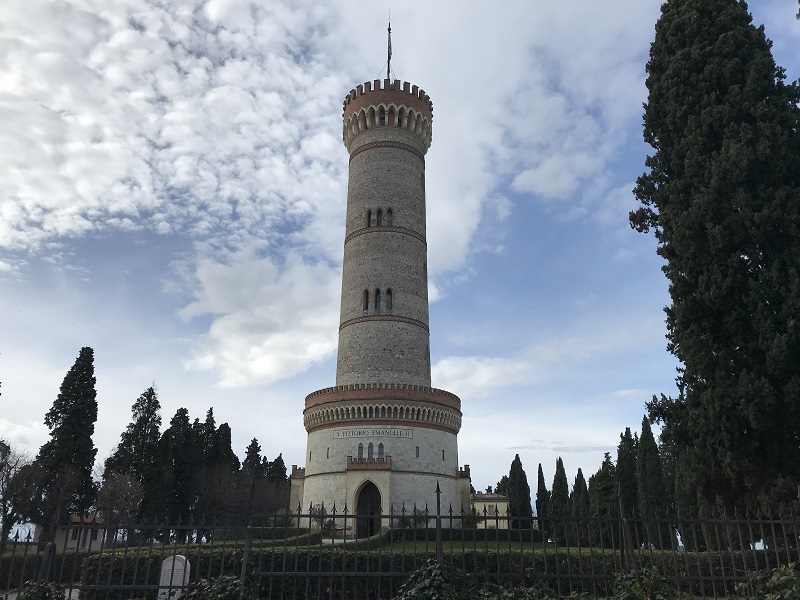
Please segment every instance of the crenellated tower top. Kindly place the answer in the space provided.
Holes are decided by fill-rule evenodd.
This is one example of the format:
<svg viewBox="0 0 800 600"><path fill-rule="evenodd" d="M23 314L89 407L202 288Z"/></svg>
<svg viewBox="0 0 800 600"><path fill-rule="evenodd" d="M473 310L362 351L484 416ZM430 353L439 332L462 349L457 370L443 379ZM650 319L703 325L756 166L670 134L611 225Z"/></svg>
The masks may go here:
<svg viewBox="0 0 800 600"><path fill-rule="evenodd" d="M405 129L417 135L425 151L430 147L432 133L433 103L425 91L416 85L398 80L376 80L358 85L348 93L343 102L343 142L350 151L352 141L363 131L377 127L393 127Z"/></svg>

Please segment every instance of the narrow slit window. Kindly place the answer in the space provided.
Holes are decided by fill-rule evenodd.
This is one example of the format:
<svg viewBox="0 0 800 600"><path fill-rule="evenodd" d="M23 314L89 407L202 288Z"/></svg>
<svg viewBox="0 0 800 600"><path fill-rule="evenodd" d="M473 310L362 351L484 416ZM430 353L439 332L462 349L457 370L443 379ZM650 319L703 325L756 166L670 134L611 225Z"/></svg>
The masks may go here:
<svg viewBox="0 0 800 600"><path fill-rule="evenodd" d="M383 223L382 224L383 218L383 213L382 209L378 209L377 211L376 218L376 225L380 227Z"/></svg>
<svg viewBox="0 0 800 600"><path fill-rule="evenodd" d="M390 312L393 308L393 293L391 288L388 288L386 292L386 310Z"/></svg>
<svg viewBox="0 0 800 600"><path fill-rule="evenodd" d="M326 459L329 459L330 457L330 447L328 447L326 451Z"/></svg>
<svg viewBox="0 0 800 600"><path fill-rule="evenodd" d="M372 212L369 208L366 213L366 225L367 227L371 227L372 223L371 224L372 218Z"/></svg>
<svg viewBox="0 0 800 600"><path fill-rule="evenodd" d="M416 458L419 458L420 454L420 447L418 446L416 446Z"/></svg>
<svg viewBox="0 0 800 600"><path fill-rule="evenodd" d="M380 289L376 289L375 291L375 295L374 306L376 312L379 312L381 309L381 294Z"/></svg>
<svg viewBox="0 0 800 600"><path fill-rule="evenodd" d="M444 463L445 459L445 451L446 450L442 449L442 460Z"/></svg>
<svg viewBox="0 0 800 600"><path fill-rule="evenodd" d="M379 126L385 126L386 124L386 113L385 109L382 105L379 109Z"/></svg>
<svg viewBox="0 0 800 600"><path fill-rule="evenodd" d="M363 295L363 311L368 311L369 307L369 294L368 290L364 290Z"/></svg>
<svg viewBox="0 0 800 600"><path fill-rule="evenodd" d="M391 208L388 208L386 212L386 226L392 226L393 224L393 212Z"/></svg>

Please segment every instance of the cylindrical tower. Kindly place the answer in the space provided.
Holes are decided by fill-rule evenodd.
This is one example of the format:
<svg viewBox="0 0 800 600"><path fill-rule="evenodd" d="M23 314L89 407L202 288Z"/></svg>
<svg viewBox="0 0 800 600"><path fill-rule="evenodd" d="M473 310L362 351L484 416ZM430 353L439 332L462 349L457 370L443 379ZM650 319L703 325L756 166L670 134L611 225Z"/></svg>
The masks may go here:
<svg viewBox="0 0 800 600"><path fill-rule="evenodd" d="M425 155L431 143L432 101L418 86L385 79L361 84L346 96L343 109L343 140L350 157L336 387L316 391L305 397L304 424L308 434L306 467L292 469L292 508L349 507L350 514L402 514L433 505L436 485L441 489L443 506L468 509L469 468L459 469L457 435L461 425L461 400L452 393L430 387L431 377L429 343L425 209ZM369 535L392 522L370 517L353 535Z"/></svg>
<svg viewBox="0 0 800 600"><path fill-rule="evenodd" d="M346 230L344 252L337 373L337 385L361 383L402 383L430 386L430 370L425 219L425 154L431 142L432 103L425 92L407 83L384 81L383 90L377 80L359 86L345 98L343 120L343 138L350 155Z"/></svg>

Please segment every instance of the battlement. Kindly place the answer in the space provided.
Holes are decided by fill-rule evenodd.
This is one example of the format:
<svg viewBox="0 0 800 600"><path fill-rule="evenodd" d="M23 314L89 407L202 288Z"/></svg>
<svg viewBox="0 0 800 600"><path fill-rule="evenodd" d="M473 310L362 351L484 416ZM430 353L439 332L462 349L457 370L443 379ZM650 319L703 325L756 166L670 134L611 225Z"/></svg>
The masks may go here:
<svg viewBox="0 0 800 600"><path fill-rule="evenodd" d="M427 93L416 85L398 80L377 79L372 82L366 82L351 90L346 96L343 103L343 140L348 149L351 142L360 132L377 127L391 127L409 130L421 137L425 150L430 145L433 113L433 103Z"/></svg>
<svg viewBox="0 0 800 600"><path fill-rule="evenodd" d="M292 469L291 478L294 479L304 479L306 470L304 467L298 467L298 465L292 465Z"/></svg>
<svg viewBox="0 0 800 600"><path fill-rule="evenodd" d="M377 99L378 103L388 100L399 101L403 103L410 104L420 112L427 112L427 116L432 119L433 111L433 104L431 99L425 91L416 85L398 80L393 81L376 79L359 85L348 93L343 102L343 115L356 113L367 103L371 104ZM352 102L353 106L349 107Z"/></svg>
<svg viewBox="0 0 800 600"><path fill-rule="evenodd" d="M471 476L470 465L466 464L458 469L457 478L471 479Z"/></svg>

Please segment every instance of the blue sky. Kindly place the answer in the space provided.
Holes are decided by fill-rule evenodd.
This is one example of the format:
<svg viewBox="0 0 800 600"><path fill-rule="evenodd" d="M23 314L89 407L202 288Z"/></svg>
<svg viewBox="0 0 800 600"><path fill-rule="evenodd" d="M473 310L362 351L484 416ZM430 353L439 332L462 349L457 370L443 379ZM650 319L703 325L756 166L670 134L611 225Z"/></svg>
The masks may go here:
<svg viewBox="0 0 800 600"><path fill-rule="evenodd" d="M355 84L383 76L387 1L370 4L221 0L175 2L68 0L61 2L11 0L0 6L0 375L0 434L32 454L48 434L41 421L82 344L95 347L100 413L95 438L101 460L112 450L137 395L153 382L160 392L165 423L180 405L199 417L213 404L218 421L229 421L239 454L254 435L271 457L282 451L288 464L303 462L305 436L301 416L304 395L334 382L347 160L340 138L341 99ZM641 103L645 100L644 67L660 3L626 0L593 7L577 0L531 7L530 3L436 3L432 6L393 6L393 75L422 85L434 101L434 140L427 161L428 225L433 381L463 397L460 463L471 464L476 488L496 483L518 451L532 481L538 461L551 479L556 456L562 456L571 479L579 466L592 473L625 426L639 427L645 401L654 393L673 393L675 362L665 349L663 311L669 297L652 239L629 230L626 216L647 149L641 140ZM775 43L775 55L792 79L800 76L800 33L794 0L757 0L750 9Z"/></svg>

